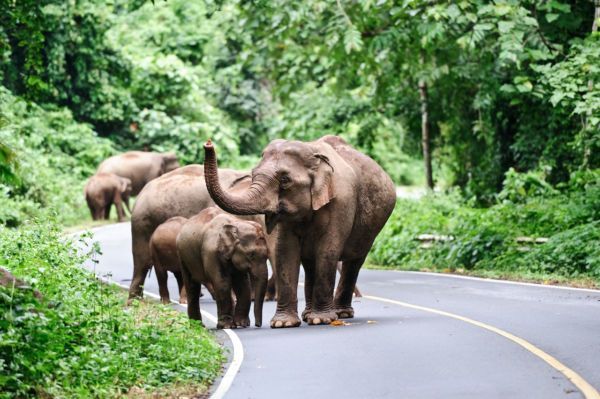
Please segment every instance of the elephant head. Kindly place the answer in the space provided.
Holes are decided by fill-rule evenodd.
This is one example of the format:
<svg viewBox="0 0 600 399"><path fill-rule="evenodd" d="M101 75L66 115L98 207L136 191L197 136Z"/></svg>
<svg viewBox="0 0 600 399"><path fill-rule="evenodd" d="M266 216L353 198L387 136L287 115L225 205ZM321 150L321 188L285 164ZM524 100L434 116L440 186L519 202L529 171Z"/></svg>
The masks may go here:
<svg viewBox="0 0 600 399"><path fill-rule="evenodd" d="M165 154L161 154L162 158L161 170L162 174L164 174L176 169L180 167L176 154L172 153L163 153Z"/></svg>
<svg viewBox="0 0 600 399"><path fill-rule="evenodd" d="M230 223L223 225L222 229L219 233L218 245L217 252L222 262L228 264L232 264L237 271L250 274L254 287L254 307L255 325L259 328L262 324L262 308L267 287L268 273L266 262L268 254L266 241L261 225L255 222L239 220L241 221Z"/></svg>
<svg viewBox="0 0 600 399"><path fill-rule="evenodd" d="M215 150L210 140L205 145L205 177L209 193L218 206L231 213L241 215L264 214L268 234L270 234L276 224L280 221L296 222L309 219L313 213L329 203L335 196L335 191L333 175L334 169L330 160L315 144L296 141L276 140L269 144L263 152L261 161L252 171L252 184L243 192L229 192L224 190L219 183Z"/></svg>

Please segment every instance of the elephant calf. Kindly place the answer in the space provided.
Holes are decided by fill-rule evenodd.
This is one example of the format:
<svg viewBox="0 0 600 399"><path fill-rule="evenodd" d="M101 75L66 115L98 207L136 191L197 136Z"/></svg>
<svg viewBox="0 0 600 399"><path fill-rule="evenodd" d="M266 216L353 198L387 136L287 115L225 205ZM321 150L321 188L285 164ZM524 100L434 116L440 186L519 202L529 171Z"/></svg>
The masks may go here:
<svg viewBox="0 0 600 399"><path fill-rule="evenodd" d="M181 272L181 262L177 252L176 241L178 235L182 227L188 219L181 217L172 217L162 224L155 230L150 239L149 248L156 274L161 301L166 304L170 303L170 299L167 284L168 277L167 272L172 272L176 278L179 289L180 295L179 303L187 303L187 298Z"/></svg>
<svg viewBox="0 0 600 399"><path fill-rule="evenodd" d="M109 219L110 211L113 202L117 210L118 221L121 222L125 220L125 213L123 207L123 202L131 215L129 200L132 190L131 180L112 173L97 173L89 179L84 189L86 201L90 210L93 220Z"/></svg>
<svg viewBox="0 0 600 399"><path fill-rule="evenodd" d="M250 326L249 315L251 299L251 278L254 284L254 306L255 326L260 327L262 323L262 308L266 290L268 273L266 263L268 251L264 233L260 224L252 221L240 219L215 207L209 207L190 219L182 228L177 239L177 247L181 261L183 278L187 293L188 305L188 315L190 319L201 320L199 301L200 284L212 284L217 305L218 317L217 328L233 328ZM236 298L235 304L231 294L232 288Z"/></svg>

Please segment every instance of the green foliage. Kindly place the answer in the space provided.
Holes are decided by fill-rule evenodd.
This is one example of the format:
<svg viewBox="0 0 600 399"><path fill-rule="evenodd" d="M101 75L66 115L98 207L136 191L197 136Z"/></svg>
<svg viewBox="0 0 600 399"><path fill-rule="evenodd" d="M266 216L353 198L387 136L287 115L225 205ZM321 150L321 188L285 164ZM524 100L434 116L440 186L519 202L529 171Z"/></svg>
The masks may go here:
<svg viewBox="0 0 600 399"><path fill-rule="evenodd" d="M459 193L429 195L419 201L399 200L390 220L376 241L370 256L371 261L384 266L417 269L423 268L519 271L554 274L572 277L586 276L596 278L600 276L600 253L595 249L598 236L597 229L600 218L600 170L584 173L576 173L560 192L547 186L542 180L530 173L521 176L513 171L507 173L506 184L501 194L502 201L489 208L476 208L464 201ZM434 243L430 249L421 248L416 238L419 234L432 234L452 236L451 240ZM523 252L515 239L522 236L533 237L550 237L549 241Z"/></svg>
<svg viewBox="0 0 600 399"><path fill-rule="evenodd" d="M542 1L538 0L489 2L479 0L433 3L426 1L328 2L313 0L292 4L283 0L267 2L232 2L240 14L239 23L228 25L228 37L234 38L239 48L237 62L254 76L267 77L272 91L282 106L279 114L295 116L293 110L298 97L311 92L313 86L333 89L338 99L357 91L363 92L367 112L355 118L360 126L373 126L352 142L364 149L361 143L373 141L385 121L393 120L400 128L391 132L395 136L404 136L401 150L413 157L420 156L420 115L417 82L423 80L429 88L429 116L432 122L434 157L452 173L450 183L462 186L469 197L475 196L480 203L491 204L509 167L522 171L550 165L549 183L568 181L570 173L580 168L597 168L598 129L595 123L597 84L597 38L590 34L593 2ZM231 7L223 7L221 14L231 13ZM394 139L384 147L391 148Z"/></svg>
<svg viewBox="0 0 600 399"><path fill-rule="evenodd" d="M0 141L8 148L18 162L2 163L12 177L0 180L0 189L4 195L0 196L0 223L12 226L18 225L28 218L45 213L54 213L60 222L67 223L79 221L87 211L83 198L83 180L93 173L100 162L114 152L114 148L109 140L98 138L89 125L78 123L74 121L69 111L65 109L46 111L33 103L29 103L12 95L4 88L0 86Z"/></svg>
<svg viewBox="0 0 600 399"><path fill-rule="evenodd" d="M0 7L4 12L0 16L0 77L5 85L15 93L40 104L56 104L69 107L78 120L92 123L96 129L105 135L124 128L129 122L136 108L129 91L130 66L117 51L106 44L105 35L112 24L114 8L105 2L92 0L69 2L52 0L38 1L23 1L1 0Z"/></svg>
<svg viewBox="0 0 600 399"><path fill-rule="evenodd" d="M135 386L151 390L180 383L202 384L206 386L218 375L223 358L221 350L211 335L196 323L190 323L184 315L169 308L154 304L150 306L141 303L123 311L124 296L120 290L101 283L91 274L80 267L81 262L95 253L83 254L72 241L65 239L57 228L47 224L34 224L24 228L14 230L0 227L0 265L26 281L42 293L43 299L36 298L30 289L0 286L0 397L117 397Z"/></svg>

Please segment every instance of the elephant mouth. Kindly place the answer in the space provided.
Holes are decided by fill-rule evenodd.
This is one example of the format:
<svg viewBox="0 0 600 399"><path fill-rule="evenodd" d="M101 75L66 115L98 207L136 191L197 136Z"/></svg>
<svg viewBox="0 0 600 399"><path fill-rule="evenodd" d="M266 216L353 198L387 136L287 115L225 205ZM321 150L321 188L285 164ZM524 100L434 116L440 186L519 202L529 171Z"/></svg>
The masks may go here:
<svg viewBox="0 0 600 399"><path fill-rule="evenodd" d="M267 234L271 234L275 226L278 222L280 218L280 214L278 213L268 213L266 214L265 215L265 221L267 232Z"/></svg>

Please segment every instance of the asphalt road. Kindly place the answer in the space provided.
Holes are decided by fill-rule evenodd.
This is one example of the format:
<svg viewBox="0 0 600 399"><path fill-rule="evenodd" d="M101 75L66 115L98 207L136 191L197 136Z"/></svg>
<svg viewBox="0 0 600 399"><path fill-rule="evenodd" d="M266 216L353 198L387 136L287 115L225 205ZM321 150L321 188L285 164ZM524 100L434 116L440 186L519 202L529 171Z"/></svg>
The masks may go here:
<svg viewBox="0 0 600 399"><path fill-rule="evenodd" d="M359 286L365 297L354 300L355 316L346 326L303 326L293 329L250 328L235 330L243 345L244 357L241 367L225 397L230 398L428 398L516 398L533 399L570 398L599 398L597 391L600 387L600 291L563 289L418 273L363 270L359 277ZM132 274L129 222L95 229L94 240L99 241L103 252L94 270L101 275L111 272L113 281L128 285ZM201 308L216 315L216 307L208 294L202 299ZM265 303L263 325L268 326L275 304ZM156 279L153 273L146 283L145 290L158 293ZM178 299L175 280L172 276L169 280L171 298ZM303 310L304 302L300 297L299 310ZM227 340L219 330L218 339Z"/></svg>

